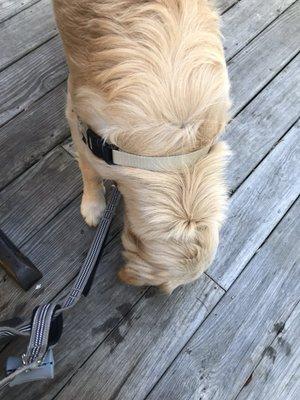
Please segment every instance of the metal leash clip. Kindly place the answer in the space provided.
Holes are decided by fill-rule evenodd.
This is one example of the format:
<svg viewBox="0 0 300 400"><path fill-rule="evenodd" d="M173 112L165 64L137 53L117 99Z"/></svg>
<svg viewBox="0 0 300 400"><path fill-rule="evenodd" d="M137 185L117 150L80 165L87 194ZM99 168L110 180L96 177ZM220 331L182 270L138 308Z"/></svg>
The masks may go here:
<svg viewBox="0 0 300 400"><path fill-rule="evenodd" d="M29 382L47 379L54 379L54 361L53 352L51 348L49 348L41 362L39 362L37 367L32 369L28 369L16 376L9 384L10 387L14 386ZM8 376L13 373L18 369L25 365L23 357L9 356L6 362L6 375Z"/></svg>

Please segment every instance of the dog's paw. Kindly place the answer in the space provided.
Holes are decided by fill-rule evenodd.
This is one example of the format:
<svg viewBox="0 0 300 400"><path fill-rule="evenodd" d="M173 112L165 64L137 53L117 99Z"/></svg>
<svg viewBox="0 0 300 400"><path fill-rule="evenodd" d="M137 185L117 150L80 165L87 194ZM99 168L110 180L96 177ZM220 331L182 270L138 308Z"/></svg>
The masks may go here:
<svg viewBox="0 0 300 400"><path fill-rule="evenodd" d="M84 195L83 195L81 203L81 213L85 221L88 225L92 227L96 227L98 224L104 211L106 206L104 196L99 195L98 199L97 197L92 199Z"/></svg>

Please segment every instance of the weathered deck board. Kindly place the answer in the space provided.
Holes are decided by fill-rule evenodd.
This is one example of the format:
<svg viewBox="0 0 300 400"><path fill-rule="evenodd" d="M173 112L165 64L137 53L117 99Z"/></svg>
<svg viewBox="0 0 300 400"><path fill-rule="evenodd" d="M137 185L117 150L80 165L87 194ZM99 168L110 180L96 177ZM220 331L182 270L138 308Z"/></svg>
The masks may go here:
<svg viewBox="0 0 300 400"><path fill-rule="evenodd" d="M287 215L257 254L251 261L244 272L221 300L217 306L179 355L147 399L182 400L195 399L234 400L262 356L272 359L276 357L273 349L270 345L278 333L279 329L285 322L299 300L300 267L296 267L299 235L300 234L299 215L300 208L298 203ZM74 381L68 393L75 393L76 389L83 392L78 386L83 385L88 394L87 382ZM85 370L93 371L85 365Z"/></svg>
<svg viewBox="0 0 300 400"><path fill-rule="evenodd" d="M232 150L233 154L227 169L228 183L231 191L234 191L237 186L248 176L249 172L255 168L276 143L297 120L300 114L300 81L295 79L300 68L300 56L297 56L258 96L243 110L239 114L230 124L223 137L229 144Z"/></svg>
<svg viewBox="0 0 300 400"><path fill-rule="evenodd" d="M265 353L257 367L247 380L247 384L242 389L236 400L280 400L284 399L295 400L299 399L300 387L300 348L299 343L300 321L300 302L287 321L284 326L279 326L283 331L278 334Z"/></svg>
<svg viewBox="0 0 300 400"><path fill-rule="evenodd" d="M189 317L189 302L201 292L196 285L191 285L181 291L175 292L171 298L176 307L170 307L169 314L166 309L162 314L163 318L162 323L159 317L160 313L150 308L143 312L138 311L147 303L147 299L142 299L136 309L131 313L131 326L127 327L124 340L110 353L113 334L109 335L102 346L96 351L88 361L84 368L80 368L78 373L73 379L89 383L79 392L82 396L91 395L87 387L93 388L90 390L105 399L125 399L135 398L140 399L144 398L178 352L179 347L176 341L168 341L170 335L164 336L162 332L167 331L176 325L176 335L181 338L189 338L194 332L196 328L194 324L186 325L182 319ZM259 235L248 243L248 257L252 257L261 243ZM272 190L272 181L265 181L265 194L261 194L261 197L252 202L253 209L257 208L268 192ZM156 330L148 331L146 337L141 334L141 327L152 326L154 318L161 333L160 337L156 337ZM279 154L271 154L266 158L267 166L262 166L260 170L277 170L274 166L274 157ZM281 147L282 159L293 147L297 137L294 131L292 142L285 141L285 152ZM278 191L276 195L273 191L274 206L275 208L277 196L284 190L288 191L293 184L292 178L285 187L280 185L276 187ZM72 398L73 394L73 380L62 393L64 396ZM95 366L103 378L100 389L97 382L93 380ZM71 338L77 335L75 322L68 331ZM244 202L244 196L239 196L240 203L236 205L235 209L243 208ZM134 369L130 359L125 362L125 354L130 354L136 363ZM238 223L233 224L229 221L227 226L236 232ZM281 176L284 182L288 175L288 170L281 170ZM232 245L224 236L222 245L226 248ZM246 266L249 259L243 259L240 264L240 269ZM91 327L97 326L92 318L87 325ZM242 226L244 232L249 232L248 224ZM121 371L113 369L115 365L122 365ZM181 314L176 313L178 307L186 311ZM164 362L161 361L160 356L164 348ZM269 231L274 227L270 220ZM193 311L191 319L197 320ZM185 290L189 291L188 296L184 297ZM260 174L257 174L257 179L260 180ZM253 188L251 183L248 188ZM126 397L129 392L131 397ZM158 354L154 349L158 348ZM70 356L69 360L75 358ZM290 168L294 168L291 163ZM176 316L175 321L172 316ZM147 371L151 371L146 376ZM116 252L120 251L117 247ZM284 208L281 213L284 214ZM91 374L91 378L87 377Z"/></svg>
<svg viewBox="0 0 300 400"><path fill-rule="evenodd" d="M232 96L234 101L233 108L233 114L235 114L243 108L246 104L245 99L250 99L263 89L268 82L299 52L300 34L298 27L298 23L300 16L300 2L298 1L286 11L260 34L259 37L252 42L242 51L229 62L229 73L231 78L232 92Z"/></svg>
<svg viewBox="0 0 300 400"><path fill-rule="evenodd" d="M41 0L24 0L20 1L12 0L1 0L0 7L0 23L13 16L32 5L32 4L36 3Z"/></svg>
<svg viewBox="0 0 300 400"><path fill-rule="evenodd" d="M227 10L232 7L238 2L241 0L213 0L215 5L216 5L217 9L219 13L223 13Z"/></svg>
<svg viewBox="0 0 300 400"><path fill-rule="evenodd" d="M299 121L285 136L271 153L261 162L257 168L232 196L227 221L222 230L221 239L216 258L212 266L207 270L208 274L224 288L228 289L242 270L244 265L249 261L252 255L253 243L256 243L257 248L261 245L272 230L299 195L300 191L300 177L298 172L300 167L299 150L300 144L298 139L300 126Z"/></svg>
<svg viewBox="0 0 300 400"><path fill-rule="evenodd" d="M57 36L22 58L0 73L0 90L1 94L0 103L0 125L4 124L10 119L29 107L35 101L43 96L67 78L67 69L63 50L60 38L61 37Z"/></svg>
<svg viewBox="0 0 300 400"><path fill-rule="evenodd" d="M296 1L294 0L272 0L272 2L268 2L259 0L240 0L236 5L226 12L223 18L223 26L222 33L225 39L224 46L225 48L226 58L229 59L239 51L276 18L292 4ZM249 18L249 12L251 12L251 18Z"/></svg>
<svg viewBox="0 0 300 400"><path fill-rule="evenodd" d="M58 33L53 16L52 3L48 0L41 0L8 20L0 24L0 35L1 39L0 46L0 52L1 56L0 63L0 71L14 62Z"/></svg>
<svg viewBox="0 0 300 400"><path fill-rule="evenodd" d="M53 91L32 105L27 111L20 114L4 126L0 132L0 167L1 171L0 180L0 188L6 185L25 170L37 161L44 155L69 135L69 129L65 117L65 103L66 99L65 88L65 84L61 84Z"/></svg>
<svg viewBox="0 0 300 400"><path fill-rule="evenodd" d="M32 236L38 230L50 220L81 192L81 183L80 172L76 161L61 148L57 148L50 153L0 193L0 222L1 228L17 246L21 245Z"/></svg>

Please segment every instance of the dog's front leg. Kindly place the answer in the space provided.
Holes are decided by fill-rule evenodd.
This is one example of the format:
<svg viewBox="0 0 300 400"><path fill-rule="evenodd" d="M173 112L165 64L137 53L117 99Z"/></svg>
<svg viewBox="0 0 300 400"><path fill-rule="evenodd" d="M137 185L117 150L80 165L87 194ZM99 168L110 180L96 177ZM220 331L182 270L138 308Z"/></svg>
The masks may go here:
<svg viewBox="0 0 300 400"><path fill-rule="evenodd" d="M80 129L80 125L76 114L73 109L70 94L68 94L67 108L66 113L70 128L72 137L74 143L78 158L79 165L81 170L83 182L83 192L81 204L81 213L87 224L91 226L97 226L106 205L105 201L103 181L100 175L95 170L87 159L82 149L83 144Z"/></svg>
<svg viewBox="0 0 300 400"><path fill-rule="evenodd" d="M81 170L83 181L83 194L81 204L81 213L87 224L91 226L97 226L105 207L104 187L103 184L102 179L94 170L90 165L88 161L79 153L79 165Z"/></svg>

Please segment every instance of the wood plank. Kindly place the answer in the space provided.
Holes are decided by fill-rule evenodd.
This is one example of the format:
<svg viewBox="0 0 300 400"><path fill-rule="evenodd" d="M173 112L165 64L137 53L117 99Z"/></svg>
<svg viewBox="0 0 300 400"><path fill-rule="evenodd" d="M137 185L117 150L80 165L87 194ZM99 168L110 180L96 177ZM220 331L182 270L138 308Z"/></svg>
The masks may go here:
<svg viewBox="0 0 300 400"><path fill-rule="evenodd" d="M280 142L268 156L232 196L227 221L222 230L221 239L216 258L212 266L208 269L207 273L224 288L228 289L251 258L253 253L253 243L258 247L262 244L271 231L298 196L300 191L300 177L298 173L300 165L298 154L300 145L298 139L300 126L299 121Z"/></svg>
<svg viewBox="0 0 300 400"><path fill-rule="evenodd" d="M35 101L57 86L67 78L67 69L61 41L59 35L52 39L37 49L28 54L12 65L4 70L0 75L0 91L1 95L0 102L0 125L2 125L15 116L27 108Z"/></svg>
<svg viewBox="0 0 300 400"><path fill-rule="evenodd" d="M41 0L24 0L20 1L10 0L1 0L0 7L0 23L20 12L25 9L29 7L33 4Z"/></svg>
<svg viewBox="0 0 300 400"><path fill-rule="evenodd" d="M228 173L228 183L232 193L259 163L276 143L297 120L300 114L300 80L295 79L300 68L300 56L298 56L242 111L238 115L230 124L223 137L229 144L232 150L233 154L227 169Z"/></svg>
<svg viewBox="0 0 300 400"><path fill-rule="evenodd" d="M300 278L300 268L296 268L297 256L299 245L298 240L300 232L299 215L300 208L299 203L293 207L250 263L244 272L221 300L214 310L178 356L146 400L196 399L233 400L245 383L262 356L272 358L276 357L274 351L270 345L278 333L278 329L284 324L299 300ZM74 380L67 393L74 393L83 382ZM89 370L87 364L84 369ZM88 382L84 382L85 389Z"/></svg>
<svg viewBox="0 0 300 400"><path fill-rule="evenodd" d="M241 0L213 0L212 3L215 4L216 7L219 13L221 14L225 12L230 8L234 6L234 5L240 1Z"/></svg>
<svg viewBox="0 0 300 400"><path fill-rule="evenodd" d="M0 24L0 38L1 36L0 49L1 56L0 63L0 71L29 52L54 36L57 35L58 31L53 16L52 3L48 0L41 0L8 20Z"/></svg>
<svg viewBox="0 0 300 400"><path fill-rule="evenodd" d="M18 247L27 240L69 203L80 194L82 188L79 168L75 160L61 148L57 148L50 153L0 193L0 222L1 228Z"/></svg>
<svg viewBox="0 0 300 400"><path fill-rule="evenodd" d="M284 326L279 326L283 331L279 333L275 340L268 348L257 367L247 380L237 398L237 400L283 400L297 400L300 392L300 340L299 336L300 328L300 305L299 303L287 321Z"/></svg>
<svg viewBox="0 0 300 400"><path fill-rule="evenodd" d="M77 156L77 155L74 144L72 140L72 138L68 138L62 145L62 146L72 157L76 158Z"/></svg>
<svg viewBox="0 0 300 400"><path fill-rule="evenodd" d="M298 1L289 8L252 42L229 62L229 73L231 80L233 104L232 113L237 114L267 83L271 81L274 76L299 52L300 34L298 27L298 23L300 15L300 2Z"/></svg>
<svg viewBox="0 0 300 400"><path fill-rule="evenodd" d="M240 0L236 5L226 12L223 18L223 25L222 34L225 39L224 46L225 48L226 58L229 59L244 47L267 26L290 6L296 0L272 0L272 2L267 2L259 0Z"/></svg>
<svg viewBox="0 0 300 400"><path fill-rule="evenodd" d="M0 132L0 167L1 171L0 180L0 188L2 188L24 171L40 159L43 155L49 151L69 135L69 131L65 117L65 102L66 94L65 83L61 85L32 105L27 111L22 113L4 126Z"/></svg>
<svg viewBox="0 0 300 400"><path fill-rule="evenodd" d="M28 397L43 399L45 394L55 396L71 377L72 379L61 393L62 398L73 398L73 381L88 382L79 391L79 397L91 396L95 393L103 398L109 399L144 398L177 354L180 347L178 343L179 338L186 340L194 333L197 328L194 323L186 323L187 320L200 322L193 308L193 299L198 298L200 302L206 304L206 299L198 296L201 292L198 282L177 291L171 296L170 301L166 306L164 297L153 300L157 306L153 306L145 296L130 314L130 324L123 323L111 333L97 350L89 348L90 337L81 347L84 355L84 346L89 347L88 351L93 354L82 369L83 358L76 353L71 352L64 361L54 385L49 384L34 387L28 393ZM256 178L259 182L264 172L280 176L280 183L275 185L272 179L264 181L264 190L251 203L252 209L259 209L261 203L266 204L265 198L272 192L273 204L269 202L268 207L279 211L276 207L282 192L289 193L294 183L294 175L290 176L290 170L297 171L292 154L291 161L285 161L290 164L278 171L278 166L287 155L293 151L297 137L296 132L291 131L285 141L275 149L255 171ZM95 318L95 314L89 314L90 319L86 320L86 314L76 310L77 318L70 322L65 332L68 339L62 346L63 349L73 345L78 348L77 342L83 335L77 320L84 320L81 326L88 326L91 331L98 328L100 318ZM265 236L256 235L248 244L248 258L241 259L239 270L244 268L273 227L269 225L269 230L264 232ZM249 233L249 224L243 224L237 229L239 223L237 218L234 226L230 219L227 224L234 231L243 236ZM242 186L237 190L243 193L253 190L253 181L251 177L244 183L248 182L247 190ZM242 209L245 204L245 196L239 196L234 209ZM117 241L110 249L111 253L116 255L120 253L121 247ZM225 235L223 239L223 246L228 249L232 245L230 236ZM118 324L113 311L106 310L107 314L113 321L114 325ZM127 286L122 289L118 290L118 297L126 298ZM92 377L100 374L103 378L99 382L101 389ZM283 206L278 215L278 221L286 211ZM84 308L97 309L90 304L88 299ZM101 287L102 276L96 280L96 285ZM123 338L118 342L114 341L115 335L119 335ZM123 260L116 258L117 268ZM253 231L259 230L260 226L253 225ZM122 369L116 369L114 365L122 365ZM146 328L147 335L142 335ZM72 365L71 371L67 366ZM108 326L113 330L113 325ZM176 337L174 341L169 339ZM75 373L78 368L79 372Z"/></svg>

